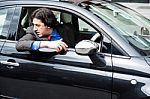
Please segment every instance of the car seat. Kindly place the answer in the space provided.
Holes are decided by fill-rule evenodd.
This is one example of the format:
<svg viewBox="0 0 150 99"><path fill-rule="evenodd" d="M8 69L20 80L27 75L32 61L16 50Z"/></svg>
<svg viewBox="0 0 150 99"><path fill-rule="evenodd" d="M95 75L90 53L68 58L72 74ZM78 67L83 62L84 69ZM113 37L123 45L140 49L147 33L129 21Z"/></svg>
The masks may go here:
<svg viewBox="0 0 150 99"><path fill-rule="evenodd" d="M60 19L61 27L59 28L63 28L59 30L62 30L57 32L62 33L62 36L64 37L62 37L65 43L66 42L67 43L69 47L74 48L75 46L75 36L77 33L77 32L73 24L72 23L72 17L74 17L70 14L66 13L61 13L60 15Z"/></svg>

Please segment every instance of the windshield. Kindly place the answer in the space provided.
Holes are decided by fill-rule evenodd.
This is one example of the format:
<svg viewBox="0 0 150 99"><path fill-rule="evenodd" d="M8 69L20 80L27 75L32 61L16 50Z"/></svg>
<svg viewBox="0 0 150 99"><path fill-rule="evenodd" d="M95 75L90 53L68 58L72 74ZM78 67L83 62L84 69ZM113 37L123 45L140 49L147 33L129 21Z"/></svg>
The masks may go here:
<svg viewBox="0 0 150 99"><path fill-rule="evenodd" d="M132 46L144 51L149 51L150 49L150 32L149 34L150 28L150 20L149 20L133 11L128 9L124 9L111 4L111 3L106 2L102 1L92 1L87 3L84 3L84 6L86 6L86 10L87 9L97 16L99 17L110 25L115 29L126 39L127 39Z"/></svg>

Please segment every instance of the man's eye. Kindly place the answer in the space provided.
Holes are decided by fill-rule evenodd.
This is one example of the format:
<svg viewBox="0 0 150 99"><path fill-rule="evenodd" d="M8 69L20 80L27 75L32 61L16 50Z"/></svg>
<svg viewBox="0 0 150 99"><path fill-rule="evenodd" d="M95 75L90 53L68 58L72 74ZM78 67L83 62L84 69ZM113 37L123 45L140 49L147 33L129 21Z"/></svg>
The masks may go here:
<svg viewBox="0 0 150 99"><path fill-rule="evenodd" d="M36 24L35 25L35 26L40 27L40 25Z"/></svg>
<svg viewBox="0 0 150 99"><path fill-rule="evenodd" d="M40 25L36 24L32 24L34 23L30 24L33 26L40 27Z"/></svg>

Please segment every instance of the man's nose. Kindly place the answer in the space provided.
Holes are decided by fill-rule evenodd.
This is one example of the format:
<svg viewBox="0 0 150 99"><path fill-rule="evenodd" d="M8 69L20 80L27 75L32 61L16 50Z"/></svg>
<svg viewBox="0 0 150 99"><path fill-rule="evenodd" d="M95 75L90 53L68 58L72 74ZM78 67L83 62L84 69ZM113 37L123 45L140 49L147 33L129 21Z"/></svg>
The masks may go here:
<svg viewBox="0 0 150 99"><path fill-rule="evenodd" d="M35 26L33 26L33 30L36 31L37 31L37 27Z"/></svg>

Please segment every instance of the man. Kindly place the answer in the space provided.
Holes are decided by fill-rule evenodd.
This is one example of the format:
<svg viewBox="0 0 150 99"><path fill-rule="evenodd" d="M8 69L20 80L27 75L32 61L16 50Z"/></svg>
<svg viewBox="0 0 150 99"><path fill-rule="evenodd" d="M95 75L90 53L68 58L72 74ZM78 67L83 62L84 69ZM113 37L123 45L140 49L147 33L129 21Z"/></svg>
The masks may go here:
<svg viewBox="0 0 150 99"><path fill-rule="evenodd" d="M53 13L50 9L44 8L39 8L32 13L31 18L32 26L28 28L25 35L18 41L16 45L16 49L19 51L29 51L38 50L40 48L52 48L56 49L56 52L60 52L60 51L64 50L66 51L68 46L64 41L63 43L63 38L61 36L57 31L56 29L56 25L58 24L54 14Z"/></svg>

